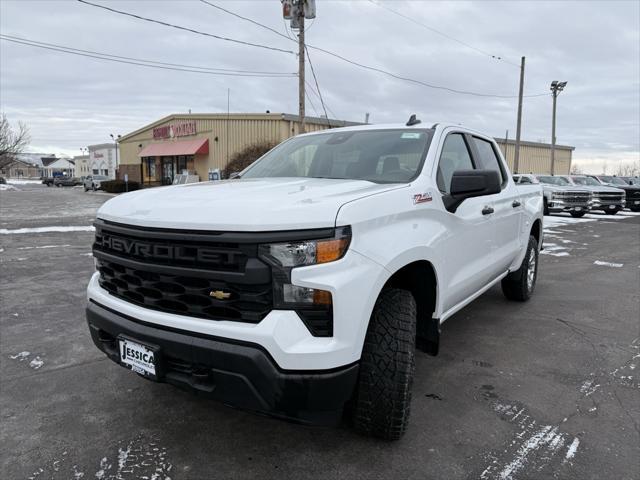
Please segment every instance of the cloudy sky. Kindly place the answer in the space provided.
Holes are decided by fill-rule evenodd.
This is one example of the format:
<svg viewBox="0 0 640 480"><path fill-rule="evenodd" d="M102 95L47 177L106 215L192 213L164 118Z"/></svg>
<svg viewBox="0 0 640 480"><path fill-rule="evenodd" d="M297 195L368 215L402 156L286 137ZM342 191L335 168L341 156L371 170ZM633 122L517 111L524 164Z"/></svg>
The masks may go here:
<svg viewBox="0 0 640 480"><path fill-rule="evenodd" d="M604 163L634 162L640 160L640 1L514 1L510 2L474 1L317 1L317 18L308 26L307 43L355 61L436 86L508 98L467 95L403 81L359 67L312 48L309 52L330 117L362 122L368 111L372 123L403 121L414 111L424 121L455 121L496 136L515 136L519 57L526 56L525 96L548 93L551 80L566 80L569 84L558 100L557 143L575 146L574 159L588 171L601 171ZM89 1L127 12L216 35L284 50L280 51L233 43L136 19L75 1L0 0L0 107L12 122L23 121L31 127L32 151L79 154L82 146L109 141L109 134L125 134L172 112L226 112L229 88L231 112L297 112L297 80L294 76L248 77L214 75L145 67L68 54L10 42L6 36L112 55L214 69L293 73L298 69L295 42L198 1ZM551 96L525 97L522 139L550 142ZM260 22L287 36L279 0L209 2ZM318 97L310 92L307 114L323 113Z"/></svg>

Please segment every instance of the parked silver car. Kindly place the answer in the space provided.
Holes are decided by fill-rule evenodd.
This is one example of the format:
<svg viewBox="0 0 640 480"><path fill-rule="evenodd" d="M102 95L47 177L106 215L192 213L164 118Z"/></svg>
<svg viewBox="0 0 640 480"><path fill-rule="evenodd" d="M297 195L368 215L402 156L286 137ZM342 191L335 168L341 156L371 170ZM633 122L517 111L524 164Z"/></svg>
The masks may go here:
<svg viewBox="0 0 640 480"><path fill-rule="evenodd" d="M595 179L585 175L562 176L566 179L573 185L590 190L593 196L592 210L602 210L607 214L614 215L625 207L625 191L621 189L608 186L602 184Z"/></svg>
<svg viewBox="0 0 640 480"><path fill-rule="evenodd" d="M101 189L101 181L108 181L110 177L103 175L93 175L85 177L83 184L85 192L91 189L95 191Z"/></svg>
<svg viewBox="0 0 640 480"><path fill-rule="evenodd" d="M566 179L561 176L544 175L534 174L519 174L514 176L515 183L521 185L521 184L540 183L543 189L544 214L558 213L565 212L569 213L574 217L581 217L590 211L592 204L592 192L585 188L580 188L573 185Z"/></svg>

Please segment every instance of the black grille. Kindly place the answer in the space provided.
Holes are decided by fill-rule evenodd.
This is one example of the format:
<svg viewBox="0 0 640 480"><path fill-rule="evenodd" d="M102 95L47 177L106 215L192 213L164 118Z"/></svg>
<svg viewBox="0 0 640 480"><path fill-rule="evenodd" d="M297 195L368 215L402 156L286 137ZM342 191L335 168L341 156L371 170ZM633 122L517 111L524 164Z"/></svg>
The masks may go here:
<svg viewBox="0 0 640 480"><path fill-rule="evenodd" d="M180 236L174 232L150 231L127 226L112 226L97 222L96 227L96 241L94 245L94 254L98 263L100 285L111 294L134 304L159 311L214 320L226 320L259 323L273 308L273 293L270 267L257 258L257 244L220 241L212 235L191 233Z"/></svg>

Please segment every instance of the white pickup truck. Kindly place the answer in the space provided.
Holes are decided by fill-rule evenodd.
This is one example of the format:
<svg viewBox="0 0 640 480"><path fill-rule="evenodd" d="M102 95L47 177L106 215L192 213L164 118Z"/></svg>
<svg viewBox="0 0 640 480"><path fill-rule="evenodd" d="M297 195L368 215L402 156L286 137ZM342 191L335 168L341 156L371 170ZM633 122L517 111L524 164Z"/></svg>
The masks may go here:
<svg viewBox="0 0 640 480"><path fill-rule="evenodd" d="M540 185L516 187L496 144L490 137L454 124L423 125L413 116L407 124L350 127L299 135L274 148L232 180L142 190L112 198L98 210L93 250L97 269L88 286L87 319L94 343L114 361L147 378L189 388L238 407L310 423L336 422L346 410L361 433L397 440L408 426L415 348L437 355L441 323L500 281L506 298L525 302L534 292L543 232L543 203Z"/></svg>

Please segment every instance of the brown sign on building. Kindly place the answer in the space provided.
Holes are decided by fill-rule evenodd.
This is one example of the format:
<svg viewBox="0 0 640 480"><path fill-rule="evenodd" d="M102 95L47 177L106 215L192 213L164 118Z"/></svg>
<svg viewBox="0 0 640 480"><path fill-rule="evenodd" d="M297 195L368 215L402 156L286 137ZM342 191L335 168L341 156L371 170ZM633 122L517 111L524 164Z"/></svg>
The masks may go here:
<svg viewBox="0 0 640 480"><path fill-rule="evenodd" d="M194 135L197 133L196 128L196 121L187 121L183 122L180 122L158 127L153 128L153 139L161 139L179 137L183 136Z"/></svg>

